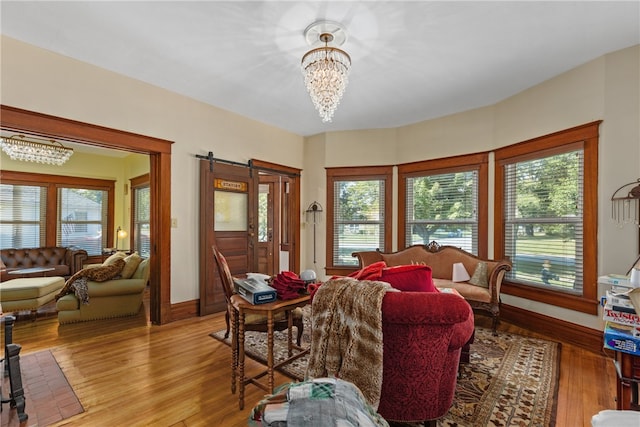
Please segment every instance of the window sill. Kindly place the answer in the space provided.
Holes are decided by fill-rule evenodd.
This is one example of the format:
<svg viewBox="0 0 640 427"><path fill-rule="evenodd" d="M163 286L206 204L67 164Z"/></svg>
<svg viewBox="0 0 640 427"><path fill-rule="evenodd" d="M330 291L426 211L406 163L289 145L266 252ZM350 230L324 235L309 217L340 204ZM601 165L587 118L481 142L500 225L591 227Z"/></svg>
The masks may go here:
<svg viewBox="0 0 640 427"><path fill-rule="evenodd" d="M579 296L571 295L558 292L542 288L536 288L518 284L502 282L501 293L511 295L533 301L540 302L572 310L594 315L598 315L598 301Z"/></svg>

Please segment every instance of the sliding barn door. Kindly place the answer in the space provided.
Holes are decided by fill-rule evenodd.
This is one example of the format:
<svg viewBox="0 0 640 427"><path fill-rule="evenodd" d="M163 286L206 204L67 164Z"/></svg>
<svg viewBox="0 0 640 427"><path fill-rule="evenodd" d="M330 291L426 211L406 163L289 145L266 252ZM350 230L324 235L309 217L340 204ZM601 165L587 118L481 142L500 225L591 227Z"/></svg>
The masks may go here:
<svg viewBox="0 0 640 427"><path fill-rule="evenodd" d="M256 173L252 173L251 168L201 160L200 165L200 294L200 316L222 311L227 307L220 278L213 256L212 246L216 245L228 262L232 275L239 275L256 270L257 264L256 254L257 234L257 202L256 191L258 183Z"/></svg>

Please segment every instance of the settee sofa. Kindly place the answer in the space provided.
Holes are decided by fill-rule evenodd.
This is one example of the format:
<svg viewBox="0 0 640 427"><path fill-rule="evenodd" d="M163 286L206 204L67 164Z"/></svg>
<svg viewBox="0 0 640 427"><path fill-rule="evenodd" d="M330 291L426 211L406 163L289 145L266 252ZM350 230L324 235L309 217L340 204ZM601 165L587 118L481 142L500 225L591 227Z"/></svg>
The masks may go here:
<svg viewBox="0 0 640 427"><path fill-rule="evenodd" d="M4 249L0 250L0 280L4 282L12 279L30 277L51 277L56 276L68 278L83 267L84 262L88 257L87 252L83 249L72 247L40 247L34 248ZM36 267L53 268L50 271L18 274L10 274L11 272Z"/></svg>
<svg viewBox="0 0 640 427"><path fill-rule="evenodd" d="M101 282L87 281L88 304L83 304L73 292L62 296L56 301L56 308L58 312L58 320L60 324L127 316L134 315L138 313L142 305L143 295L149 279L149 258L141 261L130 278L117 278Z"/></svg>
<svg viewBox="0 0 640 427"><path fill-rule="evenodd" d="M414 245L400 251L389 253L384 253L379 250L356 252L351 255L359 259L361 269L376 262L384 261L388 267L403 265L420 264L429 266L432 271L434 285L438 288L453 288L463 296L475 311L483 311L492 316L492 330L495 335L499 319L500 309L500 289L505 273L511 269L511 262L504 260L498 260L482 259L457 247L444 245L440 245L436 242L432 242L428 245ZM462 263L471 278L467 281L461 282L452 282L453 263Z"/></svg>

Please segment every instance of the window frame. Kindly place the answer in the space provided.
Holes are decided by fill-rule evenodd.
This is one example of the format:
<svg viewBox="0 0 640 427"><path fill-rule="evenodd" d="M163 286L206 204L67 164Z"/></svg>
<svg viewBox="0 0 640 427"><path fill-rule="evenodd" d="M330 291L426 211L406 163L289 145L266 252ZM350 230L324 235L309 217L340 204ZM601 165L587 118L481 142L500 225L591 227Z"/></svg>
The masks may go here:
<svg viewBox="0 0 640 427"><path fill-rule="evenodd" d="M325 269L327 275L347 275L359 268L336 265L333 264L333 257L335 212L334 205L335 201L334 184L340 181L364 181L377 180L384 181L385 200L384 201L384 232L385 248L378 248L384 252L390 252L392 247L392 236L393 176L393 166L370 166L366 167L346 167L326 168L327 182L327 202L326 215L327 219L326 236L326 265Z"/></svg>
<svg viewBox="0 0 640 427"><path fill-rule="evenodd" d="M129 245L130 250L139 252L138 253L142 256L141 252L136 244L136 228L138 223L135 215L136 213L136 191L142 188L149 188L150 194L151 197L150 174L147 173L130 179L131 196L130 205L130 224L131 230L129 237L130 238ZM149 227L151 227L151 212L149 212Z"/></svg>
<svg viewBox="0 0 640 427"><path fill-rule="evenodd" d="M466 172L477 171L478 175L477 214L477 226L478 230L477 241L477 256L481 258L487 258L488 248L488 165L489 153L485 152L403 164L398 165L398 248L407 248L406 233L407 222L406 218L407 202L406 192L407 188L407 178L412 178L460 172Z"/></svg>
<svg viewBox="0 0 640 427"><path fill-rule="evenodd" d="M505 277L502 286L502 293L573 310L595 315L598 309L597 270L598 152L599 126L602 120L589 123L518 143L495 150L495 204L494 208L495 230L494 242L496 257L506 259L505 250L505 238L506 224L504 199L506 195L505 180L505 165L524 160L548 157L550 153L558 153L575 150L577 144L582 144L584 160L583 183L583 216L582 220L583 234L583 291L581 296L545 288L530 286L524 284L511 282Z"/></svg>
<svg viewBox="0 0 640 427"><path fill-rule="evenodd" d="M47 204L45 214L46 228L45 241L43 247L57 247L58 217L58 188L78 188L107 191L108 197L107 206L108 212L106 230L113 230L114 218L114 205L115 181L89 178L34 173L2 170L0 173L0 180L5 184L39 186L46 188L47 196ZM107 246L112 246L113 242L113 234L109 231L106 236ZM102 255L94 255L90 257L99 258Z"/></svg>

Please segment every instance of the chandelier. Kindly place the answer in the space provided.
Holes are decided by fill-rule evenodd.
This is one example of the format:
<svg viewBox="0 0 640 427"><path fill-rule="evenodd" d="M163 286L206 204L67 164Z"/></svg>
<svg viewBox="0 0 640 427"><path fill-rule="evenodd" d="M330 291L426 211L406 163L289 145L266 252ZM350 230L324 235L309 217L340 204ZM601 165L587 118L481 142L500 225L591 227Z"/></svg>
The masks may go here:
<svg viewBox="0 0 640 427"><path fill-rule="evenodd" d="M73 153L73 149L65 147L60 143L54 140L49 140L45 143L25 139L25 135L16 135L9 137L0 137L0 146L5 153L13 160L27 161L46 164L61 165L67 161Z"/></svg>
<svg viewBox="0 0 640 427"><path fill-rule="evenodd" d="M328 43L333 42L339 46L346 42L346 33L340 24L329 21L319 21L309 26L305 31L305 38L311 46L319 42L324 43L324 47L318 47L311 50L304 55L301 62L301 68L304 78L305 85L315 107L318 111L323 122L330 122L348 84L348 76L351 65L351 58L346 52L335 47L329 47Z"/></svg>

